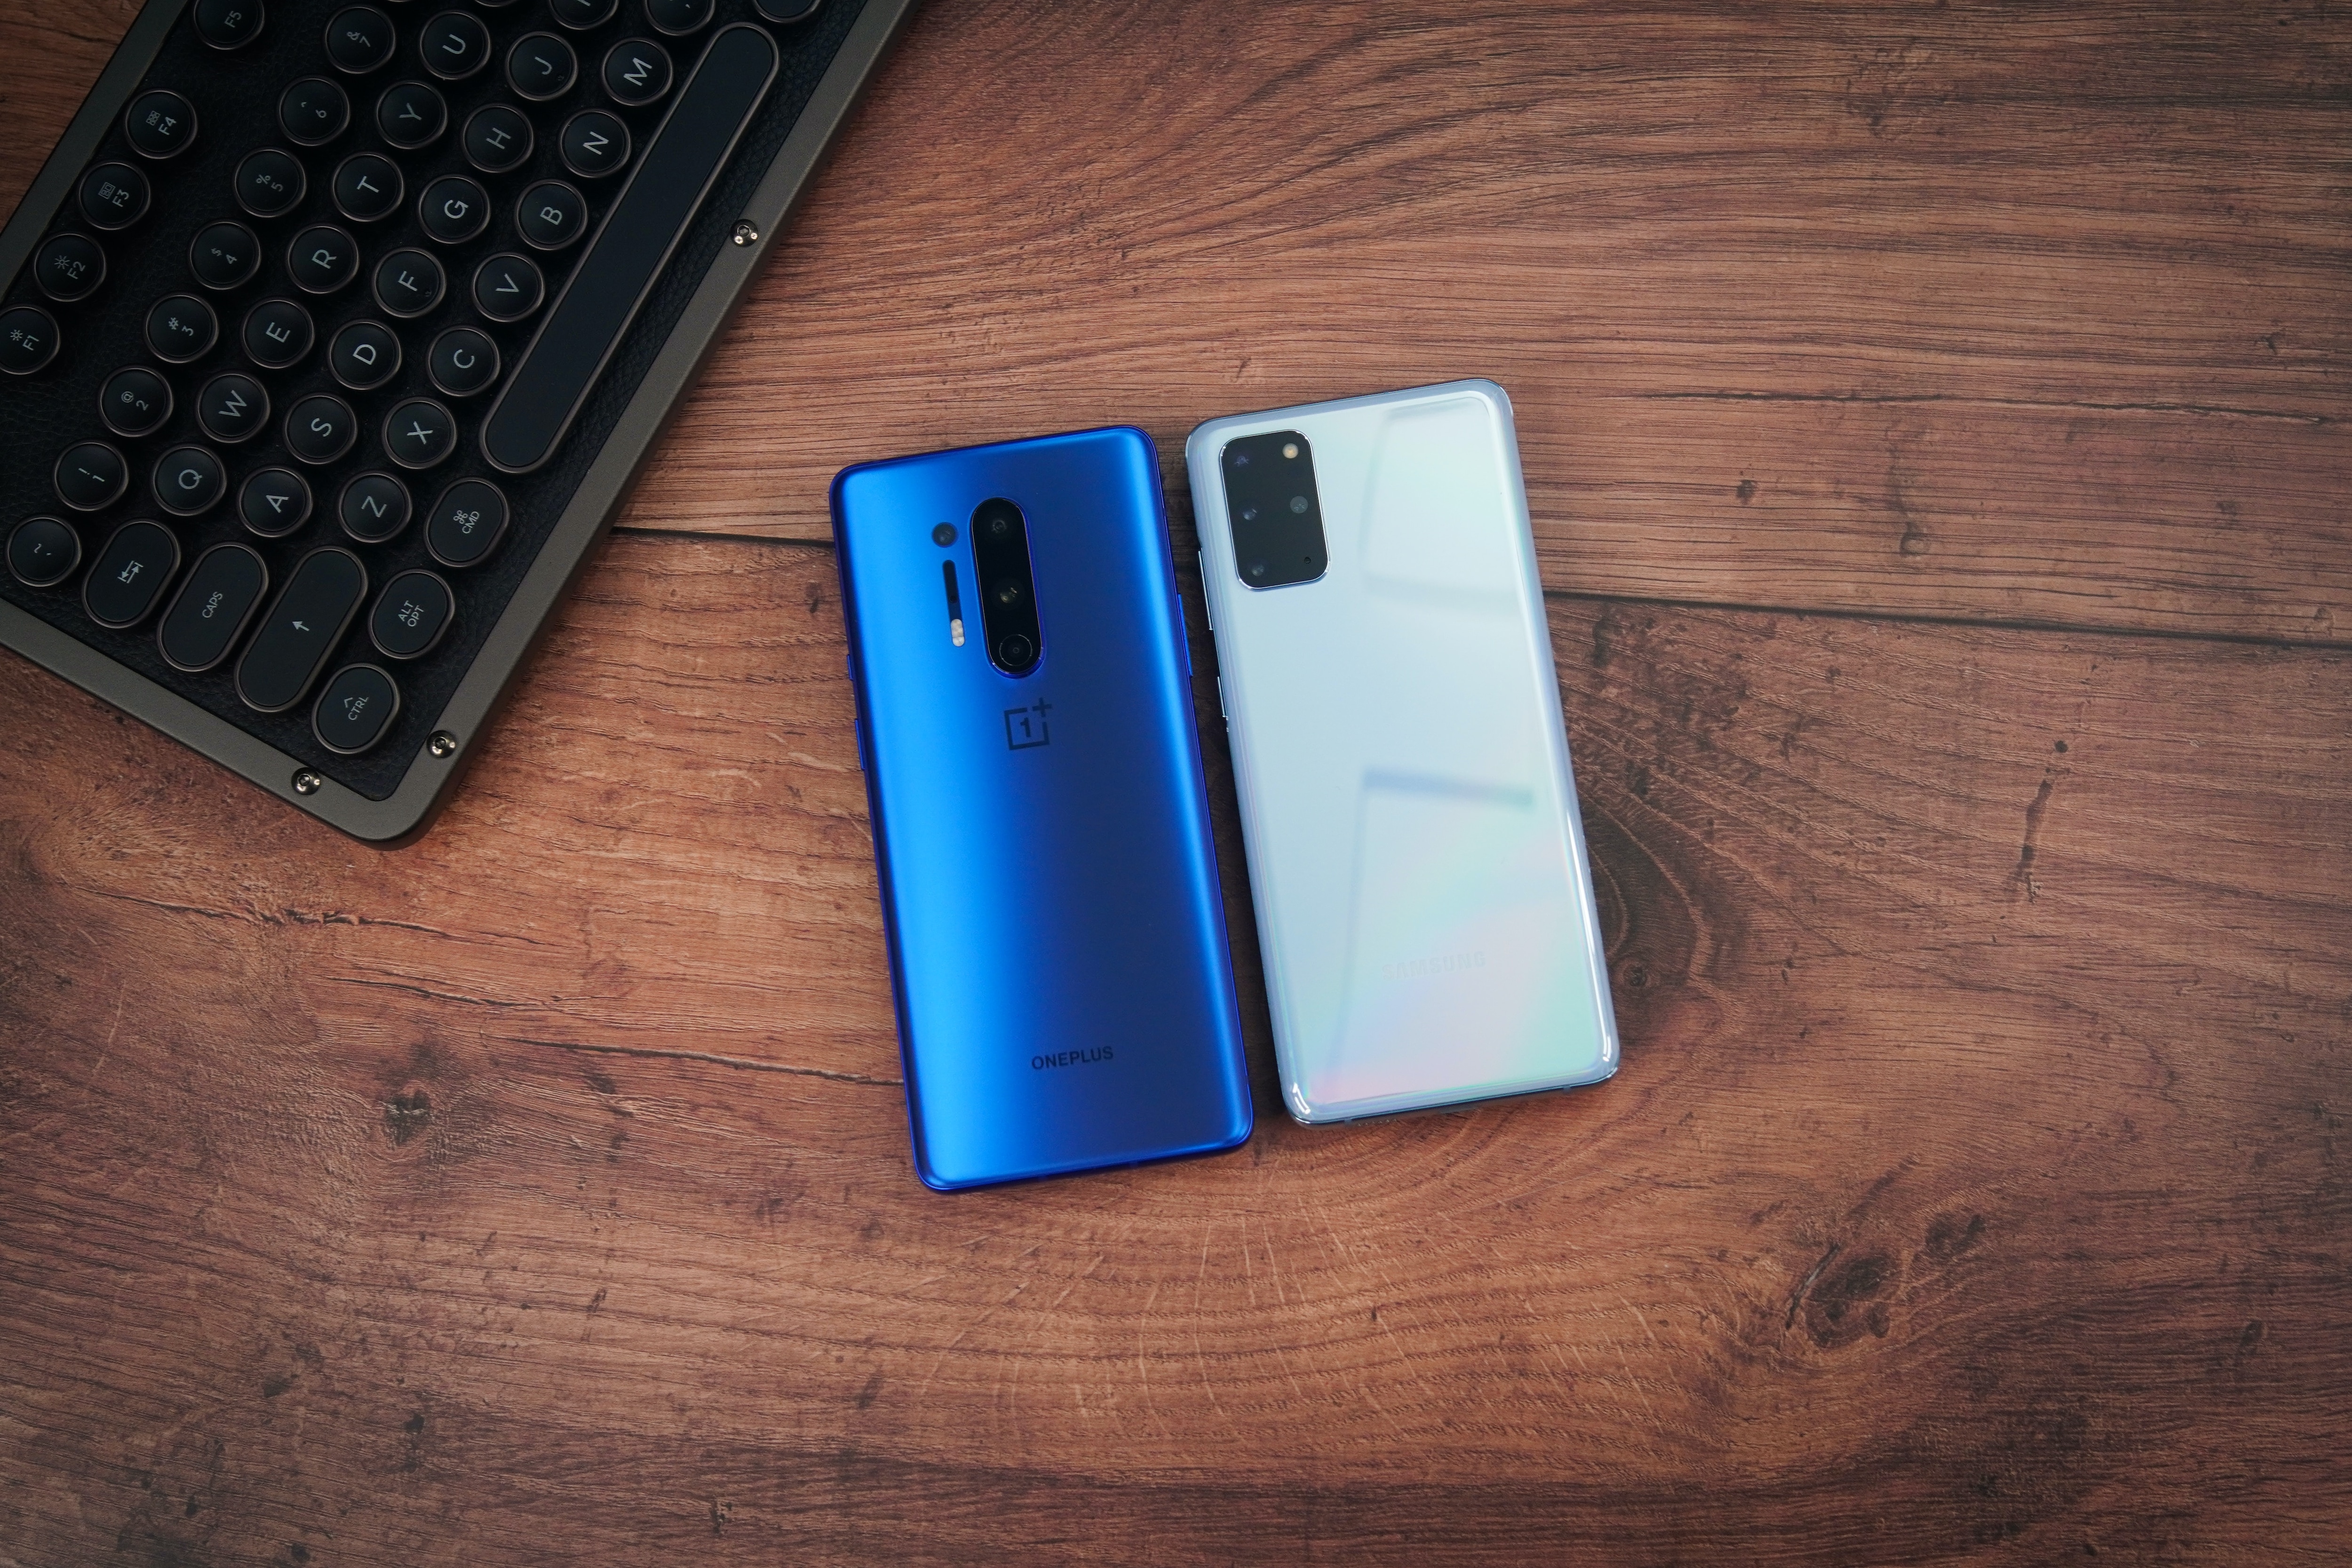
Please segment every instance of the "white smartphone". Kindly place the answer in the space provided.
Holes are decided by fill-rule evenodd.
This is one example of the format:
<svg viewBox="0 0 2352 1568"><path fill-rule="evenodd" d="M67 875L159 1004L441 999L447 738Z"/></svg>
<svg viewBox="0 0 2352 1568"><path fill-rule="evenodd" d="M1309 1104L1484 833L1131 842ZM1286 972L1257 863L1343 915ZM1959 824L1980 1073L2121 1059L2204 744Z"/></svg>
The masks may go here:
<svg viewBox="0 0 2352 1568"><path fill-rule="evenodd" d="M1297 1121L1336 1121L1587 1084L1613 1074L1620 1052L1508 399L1494 382L1473 380L1207 421L1188 437L1187 457L1284 1095Z"/></svg>

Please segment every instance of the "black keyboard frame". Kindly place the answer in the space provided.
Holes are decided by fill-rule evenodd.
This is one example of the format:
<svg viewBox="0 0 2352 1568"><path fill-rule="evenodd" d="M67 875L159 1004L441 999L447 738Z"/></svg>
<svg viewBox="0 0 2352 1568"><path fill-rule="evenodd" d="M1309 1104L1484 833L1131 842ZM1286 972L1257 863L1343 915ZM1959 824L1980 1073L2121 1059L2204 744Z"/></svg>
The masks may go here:
<svg viewBox="0 0 2352 1568"><path fill-rule="evenodd" d="M557 605L607 531L635 476L876 68L907 22L916 0L866 0L815 89L746 201L737 202L730 221L749 225L750 242L720 245L535 555L432 725L408 725L415 749L392 792L379 799L338 781L324 768L258 738L37 616L0 597L0 643L353 837L390 848L423 834L459 779ZM74 195L76 186L193 0L149 0L0 235L0 288L11 287ZM665 289L691 259L681 251L662 273Z"/></svg>

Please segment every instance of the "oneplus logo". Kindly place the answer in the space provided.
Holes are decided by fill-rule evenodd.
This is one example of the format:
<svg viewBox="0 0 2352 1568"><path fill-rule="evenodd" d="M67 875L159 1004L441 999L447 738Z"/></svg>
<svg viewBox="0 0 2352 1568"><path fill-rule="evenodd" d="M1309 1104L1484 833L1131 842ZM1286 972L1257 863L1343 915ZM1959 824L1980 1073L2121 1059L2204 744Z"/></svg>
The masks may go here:
<svg viewBox="0 0 2352 1568"><path fill-rule="evenodd" d="M1003 713L1009 750L1028 749L1048 745L1050 738L1046 717L1050 705L1042 699L1033 706L1006 710Z"/></svg>

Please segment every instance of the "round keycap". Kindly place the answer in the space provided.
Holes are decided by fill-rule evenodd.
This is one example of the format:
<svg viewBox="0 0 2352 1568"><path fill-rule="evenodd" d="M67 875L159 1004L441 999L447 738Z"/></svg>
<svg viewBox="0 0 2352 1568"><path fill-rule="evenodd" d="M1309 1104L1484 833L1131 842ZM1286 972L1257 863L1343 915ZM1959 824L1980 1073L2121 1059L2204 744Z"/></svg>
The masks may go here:
<svg viewBox="0 0 2352 1568"><path fill-rule="evenodd" d="M134 223L147 212L151 198L151 187L146 176L138 170L121 162L98 164L85 174L78 192L81 213L91 226L101 230L120 230Z"/></svg>
<svg viewBox="0 0 2352 1568"><path fill-rule="evenodd" d="M476 271L472 289L476 306L486 318L498 322L512 321L527 316L537 309L544 297L544 281L539 267L529 258L514 253L501 253L487 258Z"/></svg>
<svg viewBox="0 0 2352 1568"><path fill-rule="evenodd" d="M306 291L320 294L331 292L348 284L357 273L360 261L358 245L350 234L331 225L317 225L299 232L289 245L287 255L288 272L297 286Z"/></svg>
<svg viewBox="0 0 2352 1568"><path fill-rule="evenodd" d="M715 13L714 0L644 0L647 22L657 31L670 36L683 36L698 30L709 24Z"/></svg>
<svg viewBox="0 0 2352 1568"><path fill-rule="evenodd" d="M425 83L410 81L394 84L379 100L374 115L378 130L386 143L399 150L415 150L427 145L438 138L446 128L448 116L447 103L438 90Z"/></svg>
<svg viewBox="0 0 2352 1568"><path fill-rule="evenodd" d="M217 544L202 553L160 622L157 639L160 653L174 668L191 674L211 668L226 658L258 607L268 583L268 573L260 556L247 545L234 542Z"/></svg>
<svg viewBox="0 0 2352 1568"><path fill-rule="evenodd" d="M765 19L776 25L792 25L810 19L821 9L823 0L754 0L754 9Z"/></svg>
<svg viewBox="0 0 2352 1568"><path fill-rule="evenodd" d="M404 182L398 166L376 153L357 153L342 161L332 180L332 195L337 210L354 222L373 222L387 216L398 209L404 196Z"/></svg>
<svg viewBox="0 0 2352 1568"><path fill-rule="evenodd" d="M517 229L526 243L543 250L561 249L578 239L586 227L587 209L585 201L577 189L561 181L543 181L528 187L518 201L515 219Z"/></svg>
<svg viewBox="0 0 2352 1568"><path fill-rule="evenodd" d="M217 291L237 288L252 278L260 267L261 252L259 241L250 229L232 220L210 224L197 233L190 250L190 269L201 285Z"/></svg>
<svg viewBox="0 0 2352 1568"><path fill-rule="evenodd" d="M667 51L650 40L634 37L615 44L604 59L601 75L606 91L614 100L625 106L640 106L656 101L669 90L674 71Z"/></svg>
<svg viewBox="0 0 2352 1568"><path fill-rule="evenodd" d="M338 500L338 517L345 532L359 542L381 542L394 537L408 523L414 505L406 487L395 477L383 472L367 472L353 477L344 486Z"/></svg>
<svg viewBox="0 0 2352 1568"><path fill-rule="evenodd" d="M111 504L124 494L128 487L129 468L121 452L104 442L82 442L65 450L53 469L53 484L60 501L75 510L94 511Z"/></svg>
<svg viewBox="0 0 2352 1568"><path fill-rule="evenodd" d="M0 372L16 375L28 375L44 368L55 357L60 338L57 323L44 309L26 304L0 310Z"/></svg>
<svg viewBox="0 0 2352 1568"><path fill-rule="evenodd" d="M449 11L437 15L426 23L419 37L418 53L427 71L446 80L457 80L472 75L488 61L491 47L490 36L483 22L467 12Z"/></svg>
<svg viewBox="0 0 2352 1568"><path fill-rule="evenodd" d="M136 153L152 160L168 159L184 151L194 142L197 129L196 113L188 100L174 91L157 89L144 92L132 100L124 116L124 133Z"/></svg>
<svg viewBox="0 0 2352 1568"><path fill-rule="evenodd" d="M134 439L152 434L169 419L173 408L173 395L169 383L159 374L146 367L133 366L116 371L101 386L99 398L100 421L116 435Z"/></svg>
<svg viewBox="0 0 2352 1568"><path fill-rule="evenodd" d="M530 101L545 101L562 95L574 84L578 72L577 57L570 44L555 34L533 33L520 38L508 52L506 72L509 84L518 95Z"/></svg>
<svg viewBox="0 0 2352 1568"><path fill-rule="evenodd" d="M325 79L311 77L298 79L287 88L278 103L279 126L289 140L302 147L319 146L339 136L348 127L351 110L349 97L341 86Z"/></svg>
<svg viewBox="0 0 2352 1568"><path fill-rule="evenodd" d="M586 110L573 116L564 126L559 139L560 153L567 169L583 178L600 178L625 169L633 152L628 129L615 117L602 110Z"/></svg>
<svg viewBox="0 0 2352 1568"><path fill-rule="evenodd" d="M396 48L397 36L390 17L371 6L359 5L341 10L331 18L325 28L324 46L331 63L341 71L354 75L365 74L382 67L391 59Z"/></svg>
<svg viewBox="0 0 2352 1568"><path fill-rule="evenodd" d="M337 332L328 350L328 367L337 382L351 390L364 392L381 386L397 373L403 359L401 342L390 327L372 320L351 322Z"/></svg>
<svg viewBox="0 0 2352 1568"><path fill-rule="evenodd" d="M586 30L601 26L611 19L617 12L619 0L550 0L550 8L555 22L571 30Z"/></svg>
<svg viewBox="0 0 2352 1568"><path fill-rule="evenodd" d="M301 163L291 153L281 149L264 148L248 154L239 163L233 180L239 206L254 216L266 219L280 216L298 206L307 193L307 174Z"/></svg>
<svg viewBox="0 0 2352 1568"><path fill-rule="evenodd" d="M100 552L83 587L83 604L89 617L102 626L122 630L142 622L159 600L180 564L181 550L175 535L165 526L147 520L127 522L115 531Z"/></svg>
<svg viewBox="0 0 2352 1568"><path fill-rule="evenodd" d="M373 665L352 665L337 672L320 691L312 714L312 731L321 745L339 754L352 755L365 752L379 742L398 713L401 700L397 686L387 673Z"/></svg>
<svg viewBox="0 0 2352 1568"><path fill-rule="evenodd" d="M415 570L399 574L387 584L369 619L370 637L376 648L387 658L404 660L424 657L438 644L454 619L454 597L446 583L432 572Z"/></svg>
<svg viewBox="0 0 2352 1568"><path fill-rule="evenodd" d="M406 319L424 314L439 303L446 288L446 276L440 263L429 254L413 249L400 249L386 255L376 268L373 281L374 297L380 308L392 316Z"/></svg>
<svg viewBox="0 0 2352 1568"><path fill-rule="evenodd" d="M69 233L55 236L42 245L34 260L35 279L42 292L56 302L71 303L88 297L102 284L107 273L107 258L101 247L94 240L83 235Z"/></svg>
<svg viewBox="0 0 2352 1568"><path fill-rule="evenodd" d="M333 462L349 451L357 438L358 422L350 406L339 398L325 395L315 395L299 400L289 410L284 427L285 445L297 459L315 466Z"/></svg>
<svg viewBox="0 0 2352 1568"><path fill-rule="evenodd" d="M461 139L467 162L476 169L486 174L502 174L521 166L531 155L535 140L531 123L520 110L504 104L489 104L475 111L467 121Z"/></svg>
<svg viewBox="0 0 2352 1568"><path fill-rule="evenodd" d="M429 237L441 244L459 244L478 237L487 226L490 213L490 198L481 185L470 177L449 174L429 184L419 200L418 219Z"/></svg>
<svg viewBox="0 0 2352 1568"><path fill-rule="evenodd" d="M431 555L444 565L462 569L478 563L490 553L508 526L509 513L507 500L496 486L480 479L463 479L448 487L436 500L425 521L425 541Z"/></svg>
<svg viewBox="0 0 2352 1568"><path fill-rule="evenodd" d="M260 36L267 17L261 0L196 0L191 10L194 26L200 39L210 47L226 52L240 48Z"/></svg>
<svg viewBox="0 0 2352 1568"><path fill-rule="evenodd" d="M270 411L268 394L257 378L239 373L226 373L209 379L198 395L195 407L199 425L209 437L227 446L242 442L259 433L268 422Z"/></svg>
<svg viewBox="0 0 2352 1568"><path fill-rule="evenodd" d="M217 319L209 305L193 296L173 294L158 301L147 314L143 337L150 352L166 363L184 363L202 356L212 348L218 335Z"/></svg>
<svg viewBox="0 0 2352 1568"><path fill-rule="evenodd" d="M226 488L226 469L217 456L205 447L191 445L174 447L158 458L151 477L158 504L175 515L194 517L219 501Z"/></svg>
<svg viewBox="0 0 2352 1568"><path fill-rule="evenodd" d="M427 372L435 386L450 396L464 397L478 394L495 383L501 369L498 346L485 334L472 328L459 327L444 331L434 342L428 353Z"/></svg>
<svg viewBox="0 0 2352 1568"><path fill-rule="evenodd" d="M6 552L11 572L22 584L34 588L51 587L69 575L79 563L81 548L79 533L69 524L51 517L33 517L21 521L11 533ZM412 576L431 576L419 572ZM380 605L378 618L384 613Z"/></svg>
<svg viewBox="0 0 2352 1568"><path fill-rule="evenodd" d="M270 468L257 471L247 479L239 491L238 512L248 531L264 538L277 538L291 533L308 521L313 507L313 495L307 481L290 468Z"/></svg>
<svg viewBox="0 0 2352 1568"><path fill-rule="evenodd" d="M432 467L447 458L457 446L457 422L446 407L431 399L411 399L395 406L385 417L382 434L384 449L394 462L415 470Z"/></svg>
<svg viewBox="0 0 2352 1568"><path fill-rule="evenodd" d="M281 370L301 362L315 342L315 326L310 313L296 301L278 298L259 303L247 315L240 333L246 355L257 365L267 370Z"/></svg>

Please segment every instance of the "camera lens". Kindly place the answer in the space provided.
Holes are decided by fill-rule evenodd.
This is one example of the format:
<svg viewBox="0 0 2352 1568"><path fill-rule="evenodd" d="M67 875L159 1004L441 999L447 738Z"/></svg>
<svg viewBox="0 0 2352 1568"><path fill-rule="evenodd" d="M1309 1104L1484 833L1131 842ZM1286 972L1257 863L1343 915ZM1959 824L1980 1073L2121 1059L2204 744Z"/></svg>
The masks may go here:
<svg viewBox="0 0 2352 1568"><path fill-rule="evenodd" d="M1031 662L1034 655L1034 646L1027 637L1015 633L1002 638L998 646L1000 662L1004 666L1015 668L1024 667Z"/></svg>
<svg viewBox="0 0 2352 1568"><path fill-rule="evenodd" d="M1002 540L1007 536L1011 528L1011 521L1001 514L990 518L987 525L992 538Z"/></svg>
<svg viewBox="0 0 2352 1568"><path fill-rule="evenodd" d="M1233 458L1234 465L1237 468L1245 468L1249 466L1251 461L1249 454L1244 450L1234 454Z"/></svg>
<svg viewBox="0 0 2352 1568"><path fill-rule="evenodd" d="M1306 496L1293 496L1289 503L1289 509L1293 514L1303 514L1307 510L1309 503Z"/></svg>
<svg viewBox="0 0 2352 1568"><path fill-rule="evenodd" d="M1261 578L1265 576L1267 569L1266 563L1262 561L1252 561L1247 567L1248 574L1253 578Z"/></svg>
<svg viewBox="0 0 2352 1568"><path fill-rule="evenodd" d="M932 530L931 535L936 545L945 547L952 545L957 540L957 529L950 523L941 522Z"/></svg>
<svg viewBox="0 0 2352 1568"><path fill-rule="evenodd" d="M1010 605L1018 602L1022 595L1022 587L1017 582L1007 580L999 584L995 592L996 600L1003 605Z"/></svg>
<svg viewBox="0 0 2352 1568"><path fill-rule="evenodd" d="M1255 521L1259 514L1259 509L1254 506L1249 506L1243 509L1241 515L1244 521Z"/></svg>

